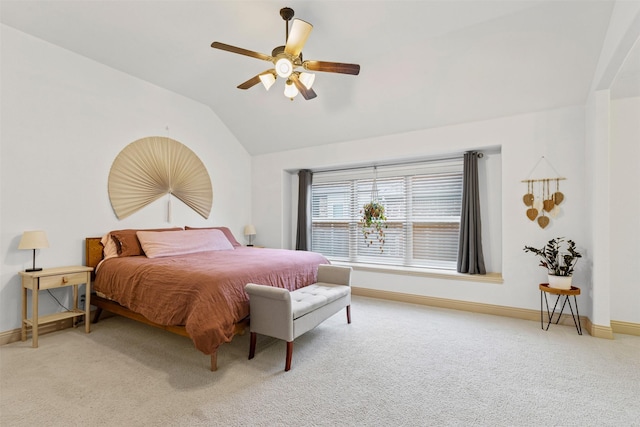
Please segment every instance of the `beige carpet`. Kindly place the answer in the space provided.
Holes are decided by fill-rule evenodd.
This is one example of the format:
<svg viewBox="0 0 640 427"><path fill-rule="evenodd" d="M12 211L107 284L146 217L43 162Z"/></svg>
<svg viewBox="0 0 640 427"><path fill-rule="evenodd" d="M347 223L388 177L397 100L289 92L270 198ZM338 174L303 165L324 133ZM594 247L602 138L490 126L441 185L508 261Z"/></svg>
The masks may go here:
<svg viewBox="0 0 640 427"><path fill-rule="evenodd" d="M353 297L351 325L347 325L343 311L295 341L292 371L284 373L285 342L259 337L256 358L248 361L248 333L219 349L219 370L213 373L208 370L209 358L193 348L190 340L115 316L96 324L88 335L80 327L41 336L39 349L32 349L29 341L0 346L0 425L5 426L286 426L338 425L405 426L528 426L549 425L574 426L640 426L640 337L617 335L613 341L578 335L573 327L552 325L548 332L540 330L540 323L359 297Z"/></svg>

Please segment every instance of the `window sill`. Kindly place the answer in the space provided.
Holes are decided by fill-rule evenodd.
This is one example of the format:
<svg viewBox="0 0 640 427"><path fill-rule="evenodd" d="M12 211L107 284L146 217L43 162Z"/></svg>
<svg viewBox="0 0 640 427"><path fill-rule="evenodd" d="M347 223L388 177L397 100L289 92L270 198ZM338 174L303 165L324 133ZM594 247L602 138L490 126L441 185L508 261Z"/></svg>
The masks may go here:
<svg viewBox="0 0 640 427"><path fill-rule="evenodd" d="M446 279L460 281L464 281L488 283L503 284L503 279L501 273L488 273L484 275L475 274L477 275L459 273L455 271L431 269L426 268L408 267L355 263L332 261L332 265L340 265L349 266L356 270L375 272L381 273L398 274L427 277Z"/></svg>

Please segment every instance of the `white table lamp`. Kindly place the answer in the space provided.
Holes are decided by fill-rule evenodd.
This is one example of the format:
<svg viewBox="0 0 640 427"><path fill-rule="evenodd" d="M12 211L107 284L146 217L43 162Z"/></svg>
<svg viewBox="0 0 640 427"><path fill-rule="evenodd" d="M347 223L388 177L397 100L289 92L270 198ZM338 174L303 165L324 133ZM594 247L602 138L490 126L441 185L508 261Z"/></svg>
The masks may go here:
<svg viewBox="0 0 640 427"><path fill-rule="evenodd" d="M244 235L248 237L249 243L247 246L253 246L253 238L254 238L256 234L256 230L254 226L252 225L246 225L244 231Z"/></svg>
<svg viewBox="0 0 640 427"><path fill-rule="evenodd" d="M25 231L22 236L21 240L19 244L18 249L33 249L33 268L24 270L27 272L40 271L43 269L41 268L35 268L35 249L48 248L49 245L45 231Z"/></svg>

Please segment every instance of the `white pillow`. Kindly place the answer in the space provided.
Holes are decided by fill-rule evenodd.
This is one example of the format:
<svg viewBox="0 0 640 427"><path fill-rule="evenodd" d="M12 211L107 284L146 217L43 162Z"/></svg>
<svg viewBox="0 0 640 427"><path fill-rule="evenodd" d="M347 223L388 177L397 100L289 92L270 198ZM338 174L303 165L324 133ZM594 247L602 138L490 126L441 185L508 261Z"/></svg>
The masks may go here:
<svg viewBox="0 0 640 427"><path fill-rule="evenodd" d="M203 230L179 231L166 231L162 232L146 231L138 231L136 234L143 250L148 258L154 258L163 257L208 251L227 250L233 250L234 248L222 231L215 229L201 229Z"/></svg>

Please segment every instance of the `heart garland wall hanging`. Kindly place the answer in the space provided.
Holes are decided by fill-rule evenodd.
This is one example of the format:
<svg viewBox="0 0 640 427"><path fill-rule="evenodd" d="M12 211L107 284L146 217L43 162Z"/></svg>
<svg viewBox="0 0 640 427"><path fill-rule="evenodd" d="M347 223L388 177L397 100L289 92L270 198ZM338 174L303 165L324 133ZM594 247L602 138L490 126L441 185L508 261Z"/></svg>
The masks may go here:
<svg viewBox="0 0 640 427"><path fill-rule="evenodd" d="M564 195L560 190L560 181L567 179L559 176L554 178L528 179L521 181L527 184L527 191L523 198L523 202L527 208L526 213L527 218L531 221L537 221L538 225L543 229L549 225L550 221L550 217L553 218L557 217L560 212L560 205L564 200ZM542 160L546 160L543 156L538 162L532 171L533 172ZM552 170L556 170L547 162Z"/></svg>

